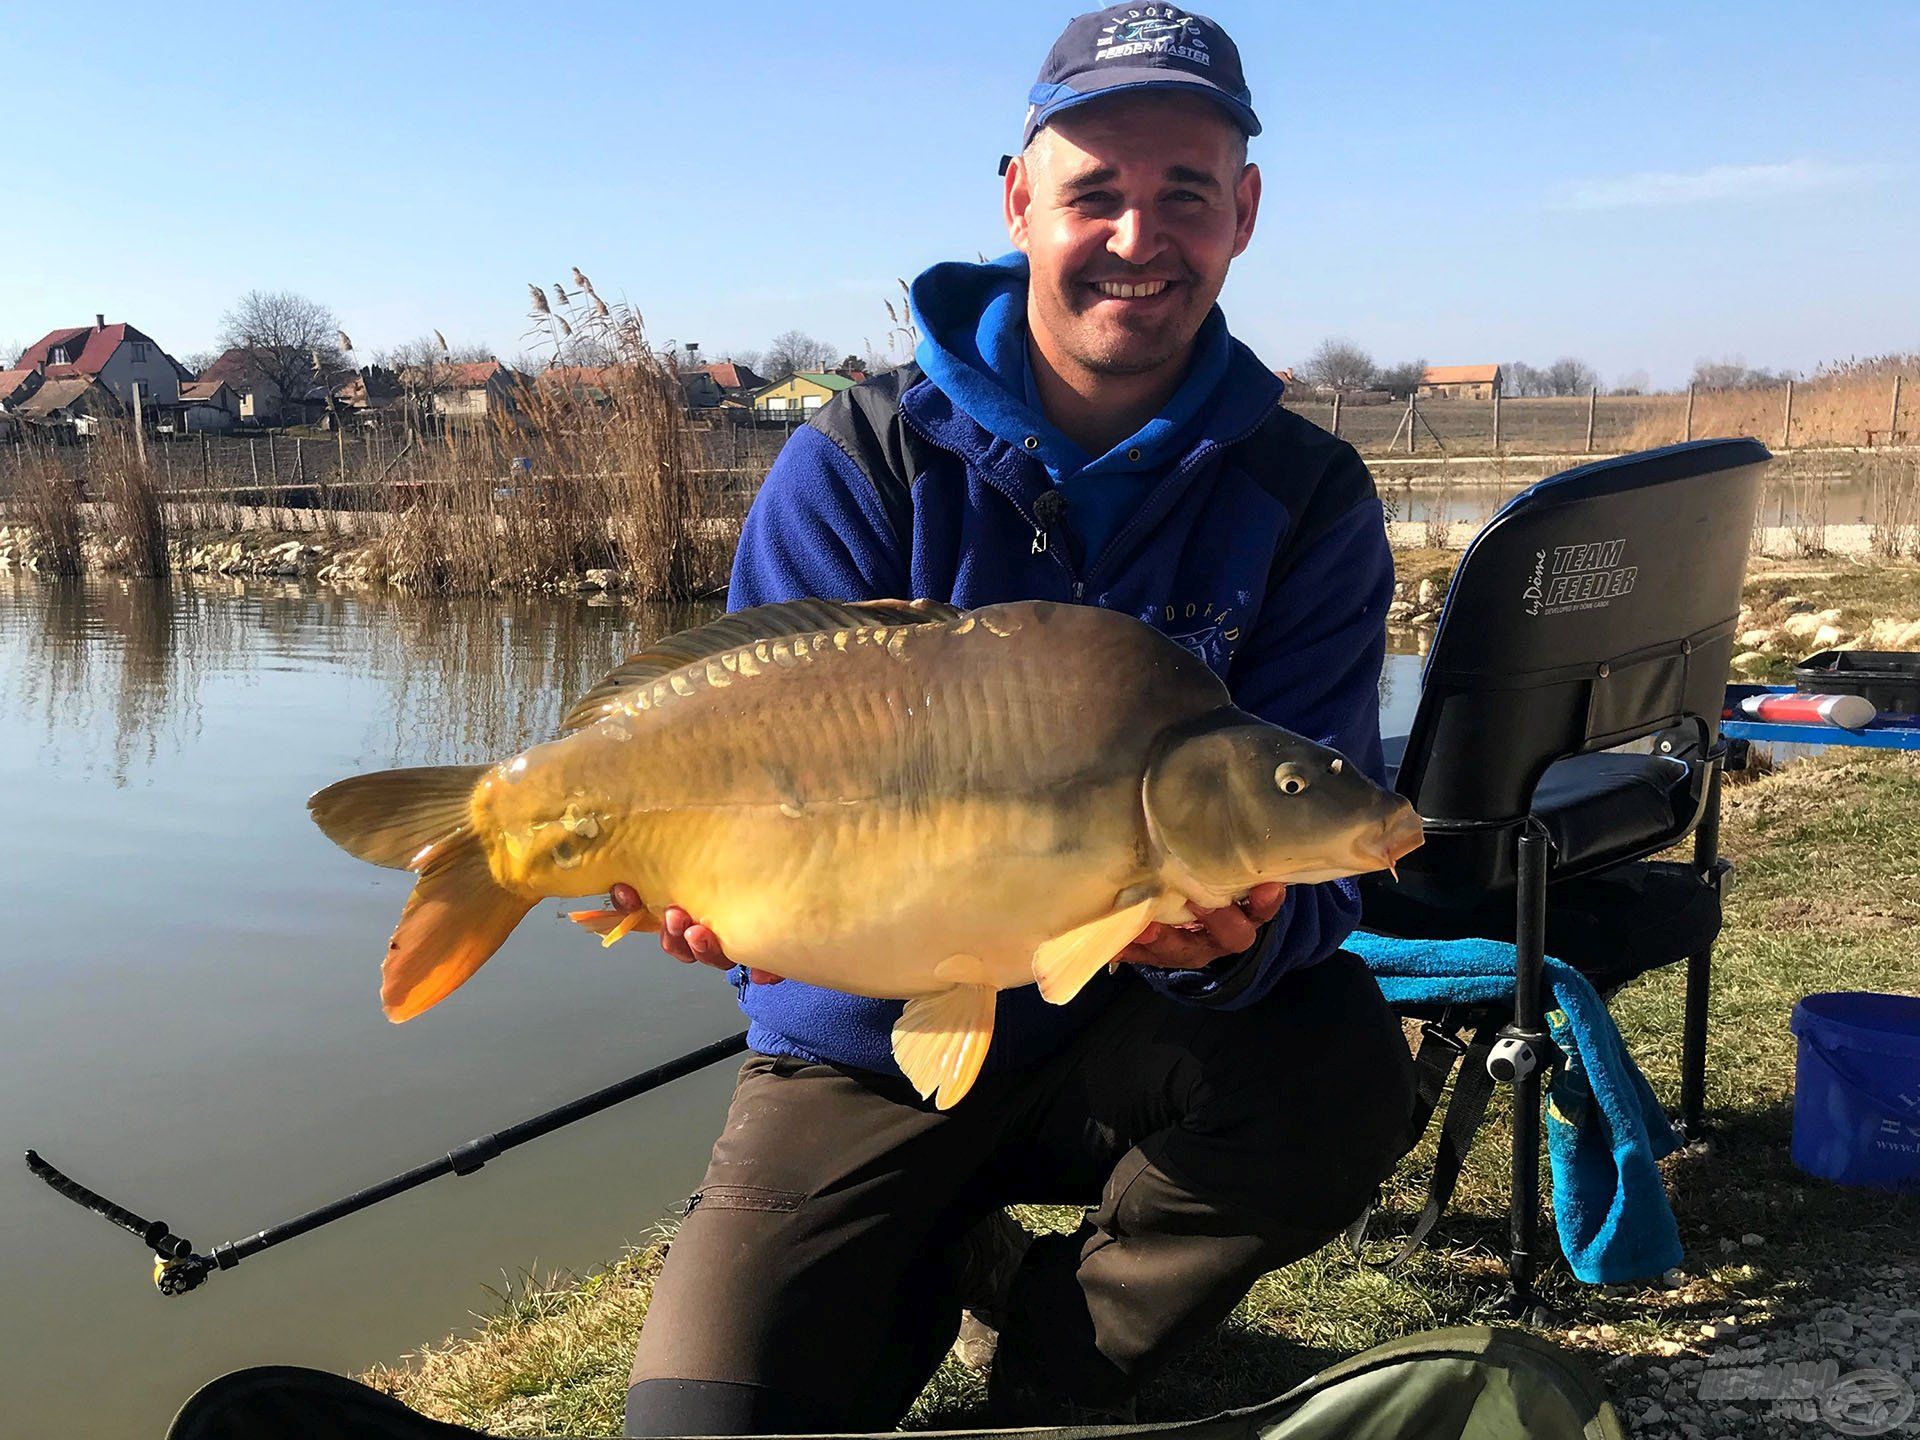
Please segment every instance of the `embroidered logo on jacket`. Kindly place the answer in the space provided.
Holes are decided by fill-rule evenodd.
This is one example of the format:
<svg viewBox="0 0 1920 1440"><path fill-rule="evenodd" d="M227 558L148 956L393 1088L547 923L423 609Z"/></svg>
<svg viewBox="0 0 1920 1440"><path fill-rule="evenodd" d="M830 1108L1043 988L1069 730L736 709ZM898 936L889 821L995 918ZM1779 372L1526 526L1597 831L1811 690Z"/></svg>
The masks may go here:
<svg viewBox="0 0 1920 1440"><path fill-rule="evenodd" d="M1183 606L1167 605L1162 608L1162 617L1158 626L1164 634L1200 659L1218 674L1224 674L1243 631L1234 621L1232 608L1208 603L1190 602Z"/></svg>

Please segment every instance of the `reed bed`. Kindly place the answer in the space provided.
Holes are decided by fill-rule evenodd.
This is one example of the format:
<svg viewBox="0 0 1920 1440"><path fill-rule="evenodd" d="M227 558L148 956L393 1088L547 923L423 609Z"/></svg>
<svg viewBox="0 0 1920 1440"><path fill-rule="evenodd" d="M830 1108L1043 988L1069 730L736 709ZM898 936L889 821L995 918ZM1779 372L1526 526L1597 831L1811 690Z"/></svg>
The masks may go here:
<svg viewBox="0 0 1920 1440"><path fill-rule="evenodd" d="M8 494L16 516L27 527L33 538L35 567L43 572L64 575L79 575L83 565L82 538L83 531L79 487L67 471L42 450L28 449Z"/></svg>
<svg viewBox="0 0 1920 1440"><path fill-rule="evenodd" d="M1871 431L1874 446L1920 441L1920 356L1906 355L1829 365L1793 386L1791 426L1788 422L1786 384L1758 388L1698 392L1694 398L1692 433L1695 437L1749 435L1775 448L1824 445L1864 446ZM1663 411L1639 421L1627 437L1628 448L1647 448L1676 442L1675 416ZM1898 407L1894 403L1897 376L1899 380Z"/></svg>

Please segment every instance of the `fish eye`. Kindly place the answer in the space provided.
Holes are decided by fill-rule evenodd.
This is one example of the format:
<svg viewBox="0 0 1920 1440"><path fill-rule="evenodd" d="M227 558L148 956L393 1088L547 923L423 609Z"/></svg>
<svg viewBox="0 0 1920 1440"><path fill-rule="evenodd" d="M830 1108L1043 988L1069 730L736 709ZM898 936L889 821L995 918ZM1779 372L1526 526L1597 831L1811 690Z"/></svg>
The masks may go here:
<svg viewBox="0 0 1920 1440"><path fill-rule="evenodd" d="M1291 796L1300 794L1309 788L1309 782L1295 762L1285 762L1278 766L1274 773L1275 784L1282 793Z"/></svg>

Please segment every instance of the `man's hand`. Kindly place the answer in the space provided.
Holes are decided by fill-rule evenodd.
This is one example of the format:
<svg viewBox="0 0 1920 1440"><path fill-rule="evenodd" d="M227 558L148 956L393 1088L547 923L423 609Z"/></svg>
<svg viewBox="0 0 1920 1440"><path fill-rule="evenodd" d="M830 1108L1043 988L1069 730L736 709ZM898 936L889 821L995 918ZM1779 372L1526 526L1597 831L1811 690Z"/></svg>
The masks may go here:
<svg viewBox="0 0 1920 1440"><path fill-rule="evenodd" d="M661 945L667 954L683 963L699 963L723 970L730 969L734 963L726 955L719 939L709 927L698 923L681 907L668 906L662 916ZM778 984L784 977L756 967L748 967L751 984Z"/></svg>
<svg viewBox="0 0 1920 1440"><path fill-rule="evenodd" d="M1259 926L1276 916L1284 900L1286 886L1276 882L1256 886L1242 902L1210 910L1194 910L1195 922L1181 927L1152 922L1116 959L1120 962L1174 969L1198 969L1222 957L1239 953L1254 945Z"/></svg>

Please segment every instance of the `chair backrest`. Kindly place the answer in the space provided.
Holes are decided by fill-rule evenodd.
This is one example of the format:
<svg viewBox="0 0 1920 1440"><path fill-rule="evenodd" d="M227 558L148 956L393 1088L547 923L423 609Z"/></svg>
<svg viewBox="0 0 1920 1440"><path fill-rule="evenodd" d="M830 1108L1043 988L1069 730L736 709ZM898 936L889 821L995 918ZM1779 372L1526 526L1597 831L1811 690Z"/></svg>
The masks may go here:
<svg viewBox="0 0 1920 1440"><path fill-rule="evenodd" d="M1536 785L1550 764L1677 726L1693 725L1703 754L1716 740L1754 515L1768 450L1754 439L1702 440L1597 462L1550 477L1510 500L1470 544L1454 577L1424 673L1422 694L1395 783L1437 831L1517 824L1525 818ZM1405 863L1419 869L1424 850ZM1446 863L1440 846L1428 861Z"/></svg>

